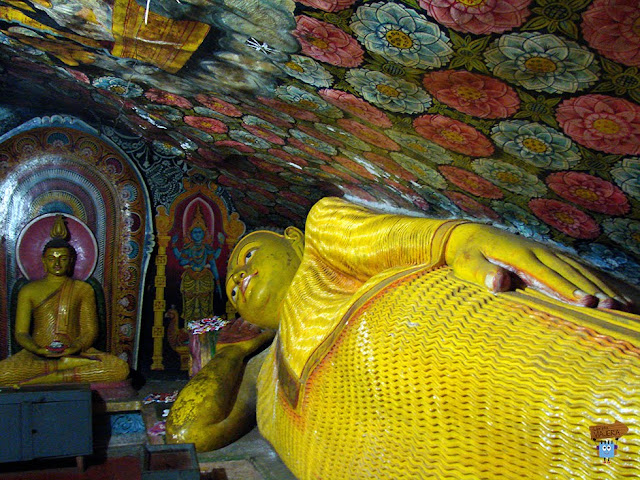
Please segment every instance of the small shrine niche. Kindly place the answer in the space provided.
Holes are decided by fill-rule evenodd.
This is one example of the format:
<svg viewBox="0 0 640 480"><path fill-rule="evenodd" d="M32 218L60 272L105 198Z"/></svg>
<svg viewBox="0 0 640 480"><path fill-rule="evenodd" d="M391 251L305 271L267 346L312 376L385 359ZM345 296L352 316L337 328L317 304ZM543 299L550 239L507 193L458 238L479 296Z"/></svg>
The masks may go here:
<svg viewBox="0 0 640 480"><path fill-rule="evenodd" d="M188 370L190 359L187 326L189 322L217 315L227 316L228 304L224 288L228 256L245 230L244 223L240 221L237 212L230 213L224 201L216 194L217 186L213 184L196 184L184 178L185 192L176 198L169 208L159 205L155 219L158 236L158 253L156 257L154 320L152 335L154 341L152 363L152 370L163 370L165 366L165 337L168 344L180 357L180 370Z"/></svg>

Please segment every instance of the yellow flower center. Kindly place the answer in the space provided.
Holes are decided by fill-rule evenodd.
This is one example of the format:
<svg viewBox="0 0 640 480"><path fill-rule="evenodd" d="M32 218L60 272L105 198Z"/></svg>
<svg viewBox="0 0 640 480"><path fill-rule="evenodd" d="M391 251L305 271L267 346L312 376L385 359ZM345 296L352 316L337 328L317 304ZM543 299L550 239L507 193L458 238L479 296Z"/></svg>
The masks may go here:
<svg viewBox="0 0 640 480"><path fill-rule="evenodd" d="M457 2L462 4L466 6L476 7L481 5L485 3L486 0L457 0Z"/></svg>
<svg viewBox="0 0 640 480"><path fill-rule="evenodd" d="M386 84L378 84L376 87L377 90L384 95L391 97L399 97L401 92L397 89Z"/></svg>
<svg viewBox="0 0 640 480"><path fill-rule="evenodd" d="M513 184L517 184L520 183L520 177L510 172L502 171L496 174L497 178L503 183Z"/></svg>
<svg viewBox="0 0 640 480"><path fill-rule="evenodd" d="M574 218L569 214L565 212L556 212L555 214L555 218L561 222L568 225L573 225L575 222Z"/></svg>
<svg viewBox="0 0 640 480"><path fill-rule="evenodd" d="M547 145L543 142L537 139L533 138L526 138L523 142L523 146L529 150L535 153L544 153L547 149Z"/></svg>
<svg viewBox="0 0 640 480"><path fill-rule="evenodd" d="M482 91L472 87L462 85L457 88L457 94L462 98L469 101L477 100L484 97L484 93Z"/></svg>
<svg viewBox="0 0 640 480"><path fill-rule="evenodd" d="M110 90L114 93L119 94L124 94L127 92L127 88L121 85L113 85L115 86L111 86Z"/></svg>
<svg viewBox="0 0 640 480"><path fill-rule="evenodd" d="M306 99L301 99L298 103L299 106L305 109L312 110L314 110L318 109L318 105L314 102L310 100Z"/></svg>
<svg viewBox="0 0 640 480"><path fill-rule="evenodd" d="M323 50L328 48L329 44L325 41L322 39L314 37L307 37L307 41L311 44L318 48Z"/></svg>
<svg viewBox="0 0 640 480"><path fill-rule="evenodd" d="M465 137L462 135L460 133L448 130L445 130L441 132L441 134L444 138L453 143L457 143L461 144L465 142Z"/></svg>
<svg viewBox="0 0 640 480"><path fill-rule="evenodd" d="M527 59L524 63L525 67L529 70L535 73L547 73L554 72L557 68L556 64L551 60L547 58L541 57L534 57Z"/></svg>
<svg viewBox="0 0 640 480"><path fill-rule="evenodd" d="M397 30L391 30L386 33L385 37L391 46L401 49L408 49L413 46L413 42L409 35L401 31Z"/></svg>
<svg viewBox="0 0 640 480"><path fill-rule="evenodd" d="M591 190L584 188L579 188L574 191L574 194L580 198L589 202L593 202L597 201L599 197L596 193Z"/></svg>
<svg viewBox="0 0 640 480"><path fill-rule="evenodd" d="M285 66L294 71L296 71L300 73L304 72L304 69L298 64L294 62L290 61L285 64Z"/></svg>
<svg viewBox="0 0 640 480"><path fill-rule="evenodd" d="M620 125L614 121L609 119L598 119L593 122L592 126L597 130L602 133L607 134L617 134L620 130Z"/></svg>
<svg viewBox="0 0 640 480"><path fill-rule="evenodd" d="M633 242L637 243L635 244L640 244L640 232L634 232L631 236Z"/></svg>
<svg viewBox="0 0 640 480"><path fill-rule="evenodd" d="M416 143L410 143L407 145L410 150L416 151L421 153L425 153L428 151L427 150L422 144Z"/></svg>

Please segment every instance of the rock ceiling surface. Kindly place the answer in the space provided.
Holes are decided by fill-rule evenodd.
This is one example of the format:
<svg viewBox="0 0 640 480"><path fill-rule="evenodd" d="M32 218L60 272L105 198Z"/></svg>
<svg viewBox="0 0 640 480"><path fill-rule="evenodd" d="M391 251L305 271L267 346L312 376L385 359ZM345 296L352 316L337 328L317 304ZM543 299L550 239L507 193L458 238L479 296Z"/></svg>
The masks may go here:
<svg viewBox="0 0 640 480"><path fill-rule="evenodd" d="M604 267L640 282L640 4L638 0L415 0L384 1L326 0L153 0L137 3L133 0L0 0L0 50L3 103L20 102L113 120L149 140L156 152L182 159L227 187L248 226L274 222L301 226L310 205L323 195L341 195L354 200L431 215L470 217L498 224L525 236L557 242Z"/></svg>

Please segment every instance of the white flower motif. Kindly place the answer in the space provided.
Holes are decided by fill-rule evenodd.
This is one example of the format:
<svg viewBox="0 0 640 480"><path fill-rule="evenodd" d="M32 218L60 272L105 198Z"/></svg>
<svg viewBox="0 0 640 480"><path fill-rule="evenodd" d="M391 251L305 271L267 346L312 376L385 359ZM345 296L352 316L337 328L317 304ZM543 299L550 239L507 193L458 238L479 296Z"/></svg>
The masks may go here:
<svg viewBox="0 0 640 480"><path fill-rule="evenodd" d="M547 188L541 180L537 176L533 175L518 167L508 163L486 158L480 158L473 162L472 167L476 173L498 186L517 194L523 195L529 198L542 196L547 192Z"/></svg>
<svg viewBox="0 0 640 480"><path fill-rule="evenodd" d="M616 218L603 221L602 226L604 230L610 237L614 241L619 244L640 255L640 222L635 220L623 218Z"/></svg>
<svg viewBox="0 0 640 480"><path fill-rule="evenodd" d="M281 99L288 103L298 106L309 111L333 118L342 118L343 114L341 110L330 104L320 97L305 90L292 85L278 87L275 94Z"/></svg>
<svg viewBox="0 0 640 480"><path fill-rule="evenodd" d="M444 189L449 185L441 174L430 167L419 161L401 153L395 152L391 152L389 155L400 165L418 177L423 182L423 185L427 185L433 188L440 189Z"/></svg>
<svg viewBox="0 0 640 480"><path fill-rule="evenodd" d="M553 128L537 123L530 123L520 120L511 121L503 121L493 127L491 136L498 146L508 153L518 157L537 167L559 170L568 169L574 166L582 159L575 144L567 137Z"/></svg>
<svg viewBox="0 0 640 480"><path fill-rule="evenodd" d="M430 22L423 16L413 10L396 3L386 2L380 2L359 7L354 15L350 27L368 51L379 54L393 62L411 67L424 69L431 68L440 68L446 64L453 52L450 46L448 37L442 32L437 24Z"/></svg>
<svg viewBox="0 0 640 480"><path fill-rule="evenodd" d="M321 88L327 88L331 86L334 80L332 76L326 69L313 59L307 56L297 55L291 55L290 60L282 65L285 73L306 83Z"/></svg>
<svg viewBox="0 0 640 480"><path fill-rule="evenodd" d="M412 114L424 112L431 104L431 97L423 89L412 83L377 71L362 69L353 69L348 71L345 78L358 92L364 99L390 111Z"/></svg>
<svg viewBox="0 0 640 480"><path fill-rule="evenodd" d="M622 190L640 201L640 157L630 157L624 159L617 163L611 171L611 175Z"/></svg>
<svg viewBox="0 0 640 480"><path fill-rule="evenodd" d="M389 130L384 133L413 154L437 164L449 164L453 162L453 159L445 148L416 135L407 134L393 130Z"/></svg>
<svg viewBox="0 0 640 480"><path fill-rule="evenodd" d="M575 42L550 34L525 32L503 35L492 44L484 53L487 66L496 76L531 90L552 93L572 93L590 86L597 81L599 69L595 55Z"/></svg>

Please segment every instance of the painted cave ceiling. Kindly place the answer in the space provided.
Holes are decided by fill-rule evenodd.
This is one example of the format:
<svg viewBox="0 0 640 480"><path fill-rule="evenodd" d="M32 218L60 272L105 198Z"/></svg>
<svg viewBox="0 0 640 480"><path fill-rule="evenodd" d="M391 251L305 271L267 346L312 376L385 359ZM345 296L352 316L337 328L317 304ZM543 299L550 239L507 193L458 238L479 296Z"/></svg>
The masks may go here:
<svg viewBox="0 0 640 480"><path fill-rule="evenodd" d="M400 0L396 1L336 0L111 0L0 0L0 79L3 104L75 115L93 123L116 125L144 138L158 157L173 158L226 187L248 228L268 224L301 226L309 207L322 196L338 195L364 203L428 215L466 217L494 223L525 236L559 243L606 269L640 282L640 0Z"/></svg>

